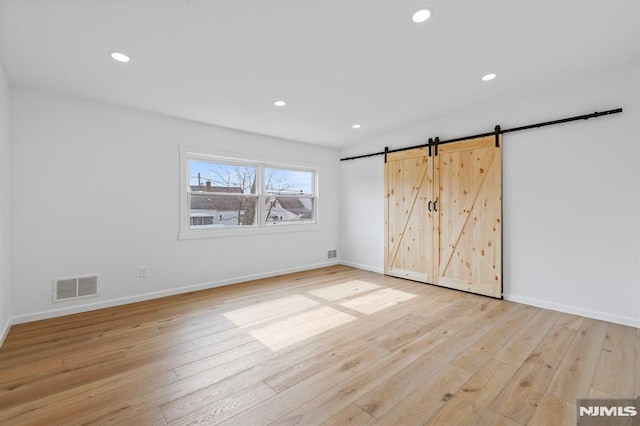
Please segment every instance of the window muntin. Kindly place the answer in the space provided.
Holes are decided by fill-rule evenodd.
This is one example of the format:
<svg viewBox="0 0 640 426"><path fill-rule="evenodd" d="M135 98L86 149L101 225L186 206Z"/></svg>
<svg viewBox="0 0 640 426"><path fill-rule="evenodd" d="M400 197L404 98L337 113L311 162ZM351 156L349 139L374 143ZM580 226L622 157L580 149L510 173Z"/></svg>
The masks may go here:
<svg viewBox="0 0 640 426"><path fill-rule="evenodd" d="M200 231L226 229L258 229L264 226L307 224L315 224L317 207L317 173L315 169L238 160L230 160L204 155L195 155L187 155L187 163L189 182L187 193L187 219L186 230Z"/></svg>

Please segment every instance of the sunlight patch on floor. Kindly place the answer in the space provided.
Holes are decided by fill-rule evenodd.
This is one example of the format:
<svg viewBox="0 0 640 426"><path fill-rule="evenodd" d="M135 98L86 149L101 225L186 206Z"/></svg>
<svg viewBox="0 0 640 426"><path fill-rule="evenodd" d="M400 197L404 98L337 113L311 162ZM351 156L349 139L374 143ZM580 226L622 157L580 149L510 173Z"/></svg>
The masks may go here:
<svg viewBox="0 0 640 426"><path fill-rule="evenodd" d="M309 294L330 301L334 301L372 290L379 288L381 286L364 281L358 280L353 280L346 283L325 287L315 290L309 291Z"/></svg>
<svg viewBox="0 0 640 426"><path fill-rule="evenodd" d="M281 320L264 327L249 331L252 336L271 349L276 351L293 344L358 319L353 316L329 307L322 307L298 315Z"/></svg>
<svg viewBox="0 0 640 426"><path fill-rule="evenodd" d="M244 328L280 317L285 316L314 307L321 303L300 295L292 295L281 298L224 313L223 315L240 327Z"/></svg>
<svg viewBox="0 0 640 426"><path fill-rule="evenodd" d="M328 306L310 298L300 295L292 295L225 312L224 316L246 331L253 337L272 350L276 351L356 320L357 317ZM335 302L341 306L365 314L373 314L415 297L416 295L370 283L365 281L353 280L346 283L324 287L309 291L310 295L323 299L329 302ZM354 299L346 300L353 295Z"/></svg>
<svg viewBox="0 0 640 426"><path fill-rule="evenodd" d="M365 314L372 314L418 296L398 290L386 288L361 297L359 297L339 304L345 307Z"/></svg>

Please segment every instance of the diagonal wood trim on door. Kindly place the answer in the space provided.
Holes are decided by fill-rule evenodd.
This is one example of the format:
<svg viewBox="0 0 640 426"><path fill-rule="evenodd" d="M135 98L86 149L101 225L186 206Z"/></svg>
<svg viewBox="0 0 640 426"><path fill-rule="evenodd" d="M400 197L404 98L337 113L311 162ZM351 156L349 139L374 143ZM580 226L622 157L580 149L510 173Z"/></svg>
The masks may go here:
<svg viewBox="0 0 640 426"><path fill-rule="evenodd" d="M409 210L406 214L404 223L402 227L402 231L399 237L395 243L395 247L391 249L392 254L389 259L389 266L392 266L397 256L401 243L403 239L409 222L412 216L413 211L419 194L429 167L428 163L423 161L423 170L421 176L413 186L412 189L412 194L413 198L411 201L411 206Z"/></svg>
<svg viewBox="0 0 640 426"><path fill-rule="evenodd" d="M480 174L475 182L471 192L467 198L462 210L464 214L459 219L455 226L450 239L445 248L438 267L438 275L441 276L448 266L460 238L463 230L470 216L486 178L489 174L495 162L494 150L490 150L490 160L486 172Z"/></svg>

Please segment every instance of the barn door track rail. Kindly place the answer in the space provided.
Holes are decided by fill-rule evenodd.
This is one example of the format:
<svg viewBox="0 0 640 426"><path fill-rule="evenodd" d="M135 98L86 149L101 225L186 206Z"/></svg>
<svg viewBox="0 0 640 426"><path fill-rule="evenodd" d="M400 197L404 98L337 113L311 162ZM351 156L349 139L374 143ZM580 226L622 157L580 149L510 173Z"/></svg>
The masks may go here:
<svg viewBox="0 0 640 426"><path fill-rule="evenodd" d="M386 163L387 155L391 153L404 151L419 148L428 147L430 157L433 149L433 155L438 155L438 145L495 135L497 148L499 141L499 135L507 133L525 130L570 122L575 121L584 120L623 112L623 108L618 108L609 110L554 120L511 128L503 129L499 126L495 126L494 131L472 135L446 140L440 140L437 136L435 139L430 138L428 143L424 144L401 148L391 149L387 147L382 151L366 154L341 158L340 161L344 161L383 155Z"/></svg>

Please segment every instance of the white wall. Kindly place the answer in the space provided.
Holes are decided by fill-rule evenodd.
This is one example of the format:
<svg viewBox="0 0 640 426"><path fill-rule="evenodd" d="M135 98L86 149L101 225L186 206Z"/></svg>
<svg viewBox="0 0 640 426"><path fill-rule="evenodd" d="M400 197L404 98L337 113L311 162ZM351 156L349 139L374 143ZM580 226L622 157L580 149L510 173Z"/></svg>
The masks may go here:
<svg viewBox="0 0 640 426"><path fill-rule="evenodd" d="M15 323L204 287L325 265L328 251L338 244L338 151L330 149L199 124L109 105L84 101L30 89L14 88L12 95L12 313ZM247 158L313 162L319 166L319 212L321 230L179 241L179 145L202 147ZM58 303L51 303L51 285L54 278L84 274L99 273L101 278L101 297ZM149 268L149 277L140 278L138 268L143 265Z"/></svg>
<svg viewBox="0 0 640 426"><path fill-rule="evenodd" d="M7 332L10 324L11 307L10 300L10 188L10 98L9 86L0 63L0 346Z"/></svg>
<svg viewBox="0 0 640 426"><path fill-rule="evenodd" d="M425 138L438 136L443 139L490 131L498 124L505 128L619 107L625 110L620 114L534 130L505 134L503 147L504 253L504 292L507 299L640 327L640 68L637 64L604 73L579 76L563 85L548 88L502 102L479 105L405 131L383 137L344 151L343 156L379 151L386 145L392 148L424 143ZM383 266L383 158L375 158L342 162L341 233L342 258L345 262L379 271ZM416 133L424 135L419 140L414 137Z"/></svg>
<svg viewBox="0 0 640 426"><path fill-rule="evenodd" d="M340 203L340 236L341 262L347 265L376 272L383 273L384 257L384 196L383 173L383 158L378 156L343 162L340 169L341 180ZM361 147L362 151L354 151L364 153L379 151L379 147Z"/></svg>

